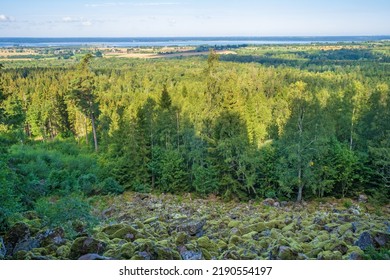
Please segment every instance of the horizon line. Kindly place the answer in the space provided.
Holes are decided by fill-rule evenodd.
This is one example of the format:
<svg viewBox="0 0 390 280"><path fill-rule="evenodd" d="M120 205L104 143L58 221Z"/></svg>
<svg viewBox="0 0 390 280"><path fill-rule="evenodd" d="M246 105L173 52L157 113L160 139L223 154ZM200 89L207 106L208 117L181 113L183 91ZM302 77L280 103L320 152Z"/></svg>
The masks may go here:
<svg viewBox="0 0 390 280"><path fill-rule="evenodd" d="M196 35L192 36L73 36L62 36L64 37L58 36L0 36L0 39L7 38L38 38L53 39L76 38L86 39L91 38L113 38L117 39L134 38L322 38L329 37L333 38L344 37L389 37L390 39L390 34L386 35L382 34L376 35L219 35L211 36L213 35L204 36L200 36Z"/></svg>

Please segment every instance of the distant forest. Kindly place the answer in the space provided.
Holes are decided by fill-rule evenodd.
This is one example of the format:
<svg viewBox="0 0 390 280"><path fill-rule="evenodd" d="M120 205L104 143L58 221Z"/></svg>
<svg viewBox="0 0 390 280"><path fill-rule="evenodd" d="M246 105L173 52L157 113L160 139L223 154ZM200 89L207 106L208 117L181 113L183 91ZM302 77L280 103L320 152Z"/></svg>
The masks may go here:
<svg viewBox="0 0 390 280"><path fill-rule="evenodd" d="M0 173L1 217L4 227L13 213L24 210L46 211L45 206L51 196L72 197L76 194L86 196L121 193L125 190L177 194L190 192L205 197L212 194L227 200L236 199L244 201L267 198L302 201L325 197L354 198L363 193L377 203L388 203L390 195L390 59L388 47L386 52L373 52L369 49L280 52L255 53L254 48L234 48L238 53L220 56L213 51L206 57L146 60L134 59L97 58L89 53L77 61L64 64L59 60L5 62L0 72Z"/></svg>

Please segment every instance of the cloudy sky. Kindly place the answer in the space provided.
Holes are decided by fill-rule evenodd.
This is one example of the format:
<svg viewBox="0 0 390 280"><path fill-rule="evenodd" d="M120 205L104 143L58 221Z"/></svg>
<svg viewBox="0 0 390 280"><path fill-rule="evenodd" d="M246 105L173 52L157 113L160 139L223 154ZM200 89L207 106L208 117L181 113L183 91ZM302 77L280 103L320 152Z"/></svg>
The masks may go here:
<svg viewBox="0 0 390 280"><path fill-rule="evenodd" d="M0 37L97 37L176 36L296 36L347 35L390 35L390 0L321 0L240 0L236 1L226 0L118 0L0 0Z"/></svg>

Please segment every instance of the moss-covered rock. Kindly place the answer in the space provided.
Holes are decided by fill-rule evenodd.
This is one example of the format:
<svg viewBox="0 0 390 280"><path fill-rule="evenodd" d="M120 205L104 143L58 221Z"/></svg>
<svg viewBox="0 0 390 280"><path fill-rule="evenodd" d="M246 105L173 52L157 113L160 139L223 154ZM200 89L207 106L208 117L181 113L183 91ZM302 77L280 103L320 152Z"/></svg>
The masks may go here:
<svg viewBox="0 0 390 280"><path fill-rule="evenodd" d="M63 246L59 246L56 251L56 256L60 259L68 259L70 254L70 247L66 245L61 245Z"/></svg>
<svg viewBox="0 0 390 280"><path fill-rule="evenodd" d="M219 258L223 260L240 260L240 254L235 250L230 250L223 252L221 256Z"/></svg>
<svg viewBox="0 0 390 280"><path fill-rule="evenodd" d="M236 245L242 243L243 243L243 241L240 237L236 235L232 235L229 239L229 240L228 244L231 245Z"/></svg>
<svg viewBox="0 0 390 280"><path fill-rule="evenodd" d="M135 245L130 242L129 242L121 246L119 253L121 259L131 259L134 255L136 249Z"/></svg>
<svg viewBox="0 0 390 280"><path fill-rule="evenodd" d="M217 250L222 251L223 251L227 249L228 248L228 244L222 240L218 240L217 243L217 245L219 249Z"/></svg>
<svg viewBox="0 0 390 280"><path fill-rule="evenodd" d="M175 239L175 243L177 246L182 245L183 245L188 242L189 236L184 232L180 232L178 233L177 234L177 235Z"/></svg>
<svg viewBox="0 0 390 280"><path fill-rule="evenodd" d="M203 249L205 249L209 252L211 253L215 253L218 252L218 247L216 243L210 240L207 236L204 236L197 239L198 246Z"/></svg>
<svg viewBox="0 0 390 280"><path fill-rule="evenodd" d="M255 231L251 231L253 232L250 232L246 234L243 235L242 238L244 241L247 240L252 240L259 234Z"/></svg>
<svg viewBox="0 0 390 280"><path fill-rule="evenodd" d="M345 223L347 224L340 225L338 228L338 232L340 235L344 235L347 231L352 231L352 224L350 223Z"/></svg>
<svg viewBox="0 0 390 280"><path fill-rule="evenodd" d="M65 244L66 242L64 229L62 227L58 227L53 229L49 229L42 231L37 234L37 238L42 246L44 247L52 245L60 246Z"/></svg>
<svg viewBox="0 0 390 280"><path fill-rule="evenodd" d="M141 235L138 230L137 230L131 226L127 225L126 225L112 234L110 236L111 239L118 238L127 240L132 241L140 237Z"/></svg>
<svg viewBox="0 0 390 280"><path fill-rule="evenodd" d="M108 235L112 235L113 234L119 230L125 227L127 225L123 224L113 224L115 225L110 225L105 227L101 230L102 232Z"/></svg>
<svg viewBox="0 0 390 280"><path fill-rule="evenodd" d="M297 226L296 225L295 223L291 223L286 226L282 228L282 231L283 233L295 231Z"/></svg>
<svg viewBox="0 0 390 280"><path fill-rule="evenodd" d="M142 223L144 224L148 224L152 223L156 221L158 221L159 218L157 217L152 217L147 219Z"/></svg>
<svg viewBox="0 0 390 280"><path fill-rule="evenodd" d="M287 246L280 246L278 250L278 258L281 260L296 260L298 256L298 252L297 252L291 248Z"/></svg>
<svg viewBox="0 0 390 280"><path fill-rule="evenodd" d="M95 239L91 237L79 237L73 241L73 243L71 247L69 257L72 259L77 259L83 255L90 253L102 254L106 248L107 244L101 241Z"/></svg>
<svg viewBox="0 0 390 280"><path fill-rule="evenodd" d="M29 239L31 235L30 229L28 225L22 222L21 222L14 224L6 233L4 237L4 242L6 255L12 255L15 246L21 242L23 242Z"/></svg>
<svg viewBox="0 0 390 280"><path fill-rule="evenodd" d="M318 260L340 260L342 259L342 255L341 252L337 251L323 251L319 253L317 257Z"/></svg>
<svg viewBox="0 0 390 280"><path fill-rule="evenodd" d="M351 246L348 248L348 252L345 255L344 259L351 260L363 260L364 258L364 251L362 250L357 246Z"/></svg>
<svg viewBox="0 0 390 280"><path fill-rule="evenodd" d="M348 247L346 243L342 241L338 240L330 240L324 247L325 250L328 251L337 251L341 253L343 255L347 253L348 249Z"/></svg>
<svg viewBox="0 0 390 280"><path fill-rule="evenodd" d="M157 258L155 259L162 260L179 260L181 259L180 255L178 251L173 249L169 247L157 246L155 251L156 251Z"/></svg>
<svg viewBox="0 0 390 280"><path fill-rule="evenodd" d="M229 228L236 228L240 226L241 224L242 226L242 221L238 220L233 220L229 222L228 225Z"/></svg>

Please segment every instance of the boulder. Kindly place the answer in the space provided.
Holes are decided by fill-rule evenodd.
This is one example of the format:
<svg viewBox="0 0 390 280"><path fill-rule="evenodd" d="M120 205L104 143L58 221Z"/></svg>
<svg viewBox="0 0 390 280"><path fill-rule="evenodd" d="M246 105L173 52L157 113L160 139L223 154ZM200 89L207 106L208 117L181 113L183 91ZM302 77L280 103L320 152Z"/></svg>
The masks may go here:
<svg viewBox="0 0 390 280"><path fill-rule="evenodd" d="M322 251L324 252L320 252L317 257L318 260L342 260L342 256L341 252L337 251L332 252L330 251Z"/></svg>
<svg viewBox="0 0 390 280"><path fill-rule="evenodd" d="M147 219L142 223L147 224L148 224L158 221L159 217L152 217Z"/></svg>
<svg viewBox="0 0 390 280"><path fill-rule="evenodd" d="M266 206L274 206L275 201L276 202L275 200L271 198L266 198L268 199L263 200L262 204Z"/></svg>
<svg viewBox="0 0 390 280"><path fill-rule="evenodd" d="M40 246L40 244L38 240L34 238L28 238L27 240L19 241L21 242L17 243L13 249L12 255L13 254L15 254L20 251L26 251L26 252L30 251L35 248L39 248Z"/></svg>
<svg viewBox="0 0 390 280"><path fill-rule="evenodd" d="M19 222L21 223L17 223L10 228L6 234L4 238L4 242L7 248L8 247L12 248L19 242L27 240L30 236L31 235L29 227L25 223ZM8 249L10 248L8 248L7 249L8 253L13 251Z"/></svg>
<svg viewBox="0 0 390 280"><path fill-rule="evenodd" d="M181 232L186 232L188 235L193 236L201 237L203 234L203 226L205 225L206 221L204 220L199 221L197 220L185 220L187 221L182 221L178 226L177 224L176 229L178 232L183 231Z"/></svg>
<svg viewBox="0 0 390 280"><path fill-rule="evenodd" d="M180 248L180 255L183 260L201 260L203 259L202 252L198 251L187 250L184 246Z"/></svg>
<svg viewBox="0 0 390 280"><path fill-rule="evenodd" d="M368 201L368 197L366 195L362 194L361 193L358 197L358 202L361 203L366 203Z"/></svg>
<svg viewBox="0 0 390 280"><path fill-rule="evenodd" d="M364 254L364 252L357 246L353 246L351 247L350 247L347 254L348 258L348 260L363 260Z"/></svg>
<svg viewBox="0 0 390 280"><path fill-rule="evenodd" d="M112 225L109 225L105 227L101 230L102 232L108 235L112 235L113 234L119 230L125 227L127 225L123 224L116 224Z"/></svg>
<svg viewBox="0 0 390 280"><path fill-rule="evenodd" d="M341 225L338 227L338 231L340 235L343 235L348 231L353 229L353 227L352 223L348 223Z"/></svg>
<svg viewBox="0 0 390 280"><path fill-rule="evenodd" d="M120 257L123 259L131 259L133 256L135 252L135 246L130 242L129 242L125 244L120 248Z"/></svg>
<svg viewBox="0 0 390 280"><path fill-rule="evenodd" d="M198 239L197 242L200 248L205 249L212 254L218 252L218 247L216 243L210 240L207 236L203 236Z"/></svg>
<svg viewBox="0 0 390 280"><path fill-rule="evenodd" d="M86 254L91 253L102 254L104 251L106 247L106 243L102 242L91 237L80 237L74 240L70 250L70 258L73 259L77 259Z"/></svg>
<svg viewBox="0 0 390 280"><path fill-rule="evenodd" d="M381 232L376 232L378 233L375 233L373 238L374 240L375 245L380 248L385 247L389 247L390 249L390 234Z"/></svg>
<svg viewBox="0 0 390 280"><path fill-rule="evenodd" d="M98 254L92 253L88 253L90 254L86 254L78 258L78 260L111 260L111 258L105 257Z"/></svg>
<svg viewBox="0 0 390 280"><path fill-rule="evenodd" d="M58 246L64 245L66 242L64 229L60 227L58 227L54 229L48 229L42 232L37 235L37 238L40 242L43 247L47 246L51 244Z"/></svg>
<svg viewBox="0 0 390 280"><path fill-rule="evenodd" d="M278 250L278 259L283 260L296 260L298 257L298 253L296 252L291 248L287 246L280 246Z"/></svg>
<svg viewBox="0 0 390 280"><path fill-rule="evenodd" d="M184 245L186 242L187 244L188 239L188 235L184 232L179 232L176 237L175 240L175 242L177 246Z"/></svg>
<svg viewBox="0 0 390 280"><path fill-rule="evenodd" d="M288 202L287 201L283 201L280 203L281 207L287 207L288 206Z"/></svg>
<svg viewBox="0 0 390 280"><path fill-rule="evenodd" d="M132 241L140 237L140 235L138 231L134 228L131 226L127 225L118 230L114 233L110 235L111 240L112 239L116 238L123 239L130 241Z"/></svg>
<svg viewBox="0 0 390 280"><path fill-rule="evenodd" d="M156 251L157 256L156 259L159 260L179 260L181 259L181 255L175 250L169 247L161 246L157 246L155 251Z"/></svg>
<svg viewBox="0 0 390 280"><path fill-rule="evenodd" d="M361 249L364 250L374 245L372 237L370 233L366 231L360 235L358 240L353 244L357 246Z"/></svg>
<svg viewBox="0 0 390 280"><path fill-rule="evenodd" d="M2 237L0 237L0 260L5 258L6 253L7 251Z"/></svg>

